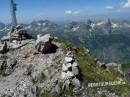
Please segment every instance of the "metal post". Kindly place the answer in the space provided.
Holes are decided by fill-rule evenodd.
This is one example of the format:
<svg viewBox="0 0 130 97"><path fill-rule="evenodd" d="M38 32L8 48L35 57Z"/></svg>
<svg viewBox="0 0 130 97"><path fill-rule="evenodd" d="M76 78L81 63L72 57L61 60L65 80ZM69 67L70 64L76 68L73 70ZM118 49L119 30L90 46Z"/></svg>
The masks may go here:
<svg viewBox="0 0 130 97"><path fill-rule="evenodd" d="M11 1L10 5L11 3L10 8L12 20L12 24L11 22L12 26L16 27L14 26L18 26L17 25L16 12L17 8L16 5L13 0L11 0Z"/></svg>

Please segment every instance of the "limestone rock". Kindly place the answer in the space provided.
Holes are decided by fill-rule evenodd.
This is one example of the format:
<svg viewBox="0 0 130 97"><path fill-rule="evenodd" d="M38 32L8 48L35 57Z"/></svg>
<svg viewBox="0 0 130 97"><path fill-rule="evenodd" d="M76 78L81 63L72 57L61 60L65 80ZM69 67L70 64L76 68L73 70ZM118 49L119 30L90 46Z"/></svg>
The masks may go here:
<svg viewBox="0 0 130 97"><path fill-rule="evenodd" d="M77 88L79 88L81 85L81 81L80 83L79 79L75 78L72 79L72 84Z"/></svg>
<svg viewBox="0 0 130 97"><path fill-rule="evenodd" d="M11 58L2 60L1 68L0 68L3 72L4 70L4 75L9 75L13 72L14 68L17 63L17 60L15 59L9 59Z"/></svg>
<svg viewBox="0 0 130 97"><path fill-rule="evenodd" d="M71 63L67 63L66 66L68 68L72 67L72 64Z"/></svg>
<svg viewBox="0 0 130 97"><path fill-rule="evenodd" d="M4 42L4 44L1 44L0 49L0 54L4 54L8 51L8 47L7 42Z"/></svg>
<svg viewBox="0 0 130 97"><path fill-rule="evenodd" d="M74 56L71 51L68 51L66 55L66 56L70 57L74 57Z"/></svg>
<svg viewBox="0 0 130 97"><path fill-rule="evenodd" d="M63 71L67 71L68 69L68 67L64 64L63 63L62 69Z"/></svg>
<svg viewBox="0 0 130 97"><path fill-rule="evenodd" d="M67 78L70 78L74 76L75 75L71 72L69 70L66 74Z"/></svg>
<svg viewBox="0 0 130 97"><path fill-rule="evenodd" d="M15 65L17 64L17 60L13 59L7 59L6 70L5 69L5 74L8 75L12 73Z"/></svg>
<svg viewBox="0 0 130 97"><path fill-rule="evenodd" d="M67 87L65 88L69 89L69 85L71 84L70 80L65 80L63 87L63 88Z"/></svg>
<svg viewBox="0 0 130 97"><path fill-rule="evenodd" d="M52 88L51 92L54 93L61 94L61 87L59 81L58 83L58 79L52 86Z"/></svg>
<svg viewBox="0 0 130 97"><path fill-rule="evenodd" d="M38 38L36 41L36 46L35 46L39 53L40 52L44 54L51 53L55 53L57 48L58 48L56 45L52 44L53 36L52 38L50 34L46 34L46 35L40 37L40 35L36 38Z"/></svg>
<svg viewBox="0 0 130 97"><path fill-rule="evenodd" d="M72 62L73 60L73 58L71 57L65 57L65 62L68 63Z"/></svg>
<svg viewBox="0 0 130 97"><path fill-rule="evenodd" d="M67 73L63 72L61 73L61 77L63 80L66 79L66 74Z"/></svg>
<svg viewBox="0 0 130 97"><path fill-rule="evenodd" d="M79 70L78 67L74 67L74 65L72 68L72 72L75 76L79 74Z"/></svg>
<svg viewBox="0 0 130 97"><path fill-rule="evenodd" d="M77 70L72 70L78 66L77 62L75 60L74 56L72 52L69 52L65 55L62 49L60 48L59 47L55 53L44 54L40 53L35 49L35 45L37 44L38 49L42 52L43 48L45 52L49 52L50 50L55 49L55 47L53 43L48 37L52 37L48 35L45 36L47 37L41 37L39 34L37 42L35 40L22 40L21 42L15 40L9 45L8 46L22 44L24 43L25 45L19 45L16 50L15 48L14 50L7 53L5 55L1 54L0 59L0 68L4 73L6 75L5 77L1 76L0 85L0 97L1 95L1 94L5 94L5 97L40 97L39 93L40 94L46 91L48 91L55 94L62 95L61 93L63 93L64 86L69 89L72 84L72 79L76 77L76 74L73 72ZM54 43L60 47L60 43ZM34 52L38 52L37 54L34 54ZM67 61L64 61L66 57ZM17 33L21 33L21 29L20 32ZM26 45L25 42L27 41ZM71 68L74 67L73 69Z"/></svg>
<svg viewBox="0 0 130 97"><path fill-rule="evenodd" d="M68 79L74 76L74 74L70 71L66 71L68 72L62 72L61 76L63 80Z"/></svg>
<svg viewBox="0 0 130 97"><path fill-rule="evenodd" d="M59 94L61 93L61 89L60 84L57 84L55 87L55 92Z"/></svg>
<svg viewBox="0 0 130 97"><path fill-rule="evenodd" d="M43 42L44 43L48 42L52 42L53 38L53 36L52 38L50 34L47 34L43 36L39 35L37 37L36 43Z"/></svg>
<svg viewBox="0 0 130 97"><path fill-rule="evenodd" d="M72 67L77 67L78 65L75 61L72 65Z"/></svg>
<svg viewBox="0 0 130 97"><path fill-rule="evenodd" d="M62 65L62 71L61 76L62 80L66 81L65 82L64 86L65 84L65 87L68 87L68 89L70 84L71 84L75 86L75 88L77 88L81 86L80 78L79 80L77 77L77 75L80 75L79 68L78 69L78 64L75 60L74 56L70 50L69 52L67 52L65 59L65 64Z"/></svg>

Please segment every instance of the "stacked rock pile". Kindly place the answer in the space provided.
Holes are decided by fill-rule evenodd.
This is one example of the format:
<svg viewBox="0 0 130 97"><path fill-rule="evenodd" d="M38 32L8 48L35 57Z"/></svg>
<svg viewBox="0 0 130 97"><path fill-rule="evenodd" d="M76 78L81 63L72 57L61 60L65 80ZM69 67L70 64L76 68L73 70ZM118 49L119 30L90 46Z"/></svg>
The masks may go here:
<svg viewBox="0 0 130 97"><path fill-rule="evenodd" d="M62 75L61 73L62 78L64 81L66 87L70 87L68 86L72 85L76 88L82 87L81 86L81 82L79 78L80 73L79 70L78 64L75 59L74 56L70 50L66 55L65 60L65 64L63 64L62 69Z"/></svg>
<svg viewBox="0 0 130 97"><path fill-rule="evenodd" d="M40 52L44 54L51 53L55 53L57 48L57 46L52 43L53 39L53 37L49 34L47 34L43 36L38 35L37 38L36 42L36 46L35 46L38 52Z"/></svg>
<svg viewBox="0 0 130 97"><path fill-rule="evenodd" d="M23 26L19 25L15 27L12 27L10 31L7 36L4 36L0 39L3 41L10 41L11 42L15 40L19 41L22 40L31 39L32 37L32 36L28 34L26 30L25 30Z"/></svg>
<svg viewBox="0 0 130 97"><path fill-rule="evenodd" d="M20 40L31 39L31 37L24 28L20 25L17 26L11 29L10 33L8 33L10 37L11 40Z"/></svg>

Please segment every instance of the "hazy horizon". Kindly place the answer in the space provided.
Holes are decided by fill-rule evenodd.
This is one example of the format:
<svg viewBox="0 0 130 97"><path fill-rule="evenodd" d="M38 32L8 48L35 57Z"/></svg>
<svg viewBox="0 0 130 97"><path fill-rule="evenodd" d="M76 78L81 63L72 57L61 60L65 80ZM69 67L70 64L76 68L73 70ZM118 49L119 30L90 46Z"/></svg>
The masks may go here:
<svg viewBox="0 0 130 97"><path fill-rule="evenodd" d="M17 5L17 18L19 23L29 23L34 20L43 20L47 19L53 21L64 21L71 20L69 21L78 20L82 20L91 19L95 20L99 19L105 19L109 18L117 20L129 20L130 18L130 0L110 0L106 2L106 0L100 0L100 2L97 2L97 0L52 0L14 0ZM5 23L9 23L11 22L10 9L10 0L2 0L0 4L1 8L0 9L0 21Z"/></svg>

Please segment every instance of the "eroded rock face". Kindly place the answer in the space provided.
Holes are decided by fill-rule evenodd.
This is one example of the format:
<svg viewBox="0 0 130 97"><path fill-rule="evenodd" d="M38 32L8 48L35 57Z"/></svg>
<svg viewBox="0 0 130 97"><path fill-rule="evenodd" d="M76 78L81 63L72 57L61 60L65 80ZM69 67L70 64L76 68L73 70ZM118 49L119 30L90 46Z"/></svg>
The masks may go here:
<svg viewBox="0 0 130 97"><path fill-rule="evenodd" d="M123 73L122 68L122 64L114 63L103 63L99 61L97 61L97 64L102 68L108 70L112 67L113 69L121 73L122 75Z"/></svg>
<svg viewBox="0 0 130 97"><path fill-rule="evenodd" d="M71 51L67 51L67 55L62 48L59 48L63 45L59 43L55 43L58 47L55 53L51 53L47 54L37 53L37 51L35 47L35 44L47 42L49 41L51 43L51 47L53 45L51 41L48 40L50 39L46 37L50 36L48 34L47 36L40 39L36 42L35 40L31 40L31 42L25 44L11 51L10 51L3 55L2 53L0 56L0 68L6 76L4 76L0 75L0 97L47 97L43 95L42 94L47 92L51 94L52 93L57 94L59 95L55 97L94 97L93 93L96 92L92 90L88 90L88 88L86 85L82 84L82 82L80 79L81 75L80 74L79 65L74 55ZM72 94L74 94L73 96L67 95L66 90L67 89L73 92ZM41 49L44 48L44 45L41 45ZM24 42L23 40L20 42ZM73 87L75 88L71 88L71 86ZM48 53L48 48L47 51ZM107 96L110 97L112 96Z"/></svg>
<svg viewBox="0 0 130 97"><path fill-rule="evenodd" d="M18 48L8 52L4 55L2 54L0 57L0 66L3 73L0 76L0 97L2 96L9 97L40 97L40 95L46 91L49 91L49 93L54 93L61 94L62 90L61 89L62 85L60 84L61 72L61 64L63 63L62 59L64 59L64 54L61 48L58 48L56 52L55 53L43 54L40 53L34 54L36 51L35 47L36 41L32 39L31 43L29 43ZM59 47L60 44L55 44ZM2 75L6 75L7 76L2 76ZM15 61L16 59L17 61L17 62Z"/></svg>
<svg viewBox="0 0 130 97"><path fill-rule="evenodd" d="M45 34L47 35L41 36L38 35L36 42L36 46L35 46L38 52L40 52L44 54L51 53L55 53L57 48L59 48L57 46L52 43L53 39L53 37L49 34Z"/></svg>
<svg viewBox="0 0 130 97"><path fill-rule="evenodd" d="M13 72L15 65L16 67L17 61L16 59L9 58L5 59L7 58L1 60L0 68L3 75L9 75Z"/></svg>
<svg viewBox="0 0 130 97"><path fill-rule="evenodd" d="M124 73L124 77L130 84L130 70L129 69L125 71Z"/></svg>
<svg viewBox="0 0 130 97"><path fill-rule="evenodd" d="M8 52L9 48L8 47L7 42L4 42L4 44L1 44L0 47L0 54L6 54L4 53Z"/></svg>

